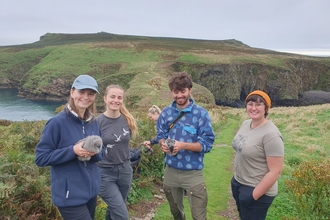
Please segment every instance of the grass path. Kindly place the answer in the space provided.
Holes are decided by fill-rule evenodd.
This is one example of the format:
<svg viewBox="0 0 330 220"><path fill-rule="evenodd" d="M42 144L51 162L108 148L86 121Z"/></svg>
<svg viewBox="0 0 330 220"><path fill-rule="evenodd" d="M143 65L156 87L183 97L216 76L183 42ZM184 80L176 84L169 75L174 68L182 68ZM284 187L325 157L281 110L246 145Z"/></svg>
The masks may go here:
<svg viewBox="0 0 330 220"><path fill-rule="evenodd" d="M231 196L230 191L230 180L232 176L232 166L233 150L231 146L231 142L234 136L236 130L240 123L236 118L228 118L227 122L221 127L215 131L216 135L216 139L212 151L205 155L205 164L204 173L208 194L207 218L211 220L228 220L229 218L224 217L220 214L233 207L226 207ZM154 220L168 220L172 219L168 204L167 202L157 208L155 215ZM184 203L187 220L192 219L189 204L187 199L185 199Z"/></svg>

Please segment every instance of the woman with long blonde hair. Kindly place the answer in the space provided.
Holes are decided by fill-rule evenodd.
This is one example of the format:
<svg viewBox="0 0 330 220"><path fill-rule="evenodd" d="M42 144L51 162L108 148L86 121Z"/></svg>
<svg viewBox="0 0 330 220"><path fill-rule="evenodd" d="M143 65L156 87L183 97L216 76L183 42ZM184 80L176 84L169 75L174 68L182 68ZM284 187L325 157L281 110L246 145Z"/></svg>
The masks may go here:
<svg viewBox="0 0 330 220"><path fill-rule="evenodd" d="M99 195L108 206L105 219L125 220L129 219L128 212L126 205L127 198L131 187L133 171L130 162L130 146L129 148L130 139L135 137L138 133L138 127L135 118L130 113L124 105L124 89L118 85L111 85L106 88L104 96L104 101L106 105L106 110L96 118L101 130L103 142L106 147L106 151L105 156L102 161L98 162L101 172L101 187Z"/></svg>

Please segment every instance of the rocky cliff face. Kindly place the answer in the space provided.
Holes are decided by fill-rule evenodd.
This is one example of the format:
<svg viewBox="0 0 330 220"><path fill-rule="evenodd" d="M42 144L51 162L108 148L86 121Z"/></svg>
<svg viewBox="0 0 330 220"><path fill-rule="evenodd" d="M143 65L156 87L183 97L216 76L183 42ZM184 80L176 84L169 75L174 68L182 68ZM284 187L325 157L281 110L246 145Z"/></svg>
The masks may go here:
<svg viewBox="0 0 330 220"><path fill-rule="evenodd" d="M252 91L256 89L262 90L268 93L272 100L273 106L297 106L315 104L330 103L330 67L324 64L313 61L307 61L293 60L286 63L285 67L280 68L276 67L253 63L244 64L237 63L216 65L196 64L190 64L176 62L171 65L172 71L186 71L192 75L194 82L208 89L213 94L216 105L221 105L235 107L243 107L245 97ZM30 99L39 100L66 101L69 94L70 84L72 80L58 79L54 79L48 86L36 88L32 91L24 89L18 81L7 79L7 81L0 82L0 88L5 88L14 87L19 88L19 95Z"/></svg>
<svg viewBox="0 0 330 220"><path fill-rule="evenodd" d="M0 88L18 88L20 96L31 99L43 100L66 101L68 97L71 84L79 71L94 76L98 79L100 90L103 91L108 84L119 84L130 90L128 99L132 105L147 105L168 95L167 81L172 72L186 71L192 75L195 83L200 85L195 87L194 98L202 103L213 104L230 106L235 107L242 107L247 94L256 89L264 90L269 94L273 102L273 106L286 105L292 106L324 103L330 101L330 58L319 58L283 53L250 47L234 39L230 40L216 41L169 38L156 38L141 36L130 36L102 33L93 34L47 34L41 37L40 41L32 44L4 47L0 47ZM154 100L149 100L150 93L154 95ZM103 106L102 95L98 103ZM149 84L151 79L155 79L156 83ZM310 93L311 90L323 91Z"/></svg>
<svg viewBox="0 0 330 220"><path fill-rule="evenodd" d="M289 106L308 105L311 101L315 104L319 104L330 101L330 93L326 94L322 93L322 98L315 103L314 97L310 96L304 96L306 92L317 89L330 92L330 85L323 86L322 79L326 79L329 77L330 69L327 65L312 61L304 61L292 60L281 68L252 63L250 64L232 64L210 65L189 65L181 63L176 63L171 66L175 71L188 70L192 75L195 82L209 89L214 96L216 104L234 107L242 107L246 96L252 91L258 89L265 91L270 95L274 106ZM309 97L314 100L309 100Z"/></svg>
<svg viewBox="0 0 330 220"><path fill-rule="evenodd" d="M262 90L268 93L272 100L273 106L297 106L315 104L330 103L330 67L318 62L293 60L286 63L285 67L280 68L253 63L246 64L238 63L216 65L196 64L192 65L176 62L171 65L172 71L186 71L192 75L194 82L208 89L213 96L217 105L221 105L235 107L243 107L245 98L250 92L256 89ZM19 95L30 99L39 100L66 101L69 95L70 84L72 80L60 79L54 79L48 86L36 88L32 91L24 89L19 82L8 79L4 82L0 82L0 88L6 88L15 87L19 89Z"/></svg>
<svg viewBox="0 0 330 220"><path fill-rule="evenodd" d="M19 90L19 96L34 100L38 100L59 101L65 101L68 99L71 86L72 80L67 80L60 78L52 80L52 81L49 85L37 88L37 84L33 91L25 89L21 86L17 86Z"/></svg>

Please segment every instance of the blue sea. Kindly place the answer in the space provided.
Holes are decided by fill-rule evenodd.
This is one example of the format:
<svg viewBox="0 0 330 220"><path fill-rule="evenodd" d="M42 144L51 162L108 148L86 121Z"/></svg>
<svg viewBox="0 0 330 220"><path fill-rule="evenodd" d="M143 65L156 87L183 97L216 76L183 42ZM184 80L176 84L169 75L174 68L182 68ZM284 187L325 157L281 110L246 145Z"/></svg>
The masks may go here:
<svg viewBox="0 0 330 220"><path fill-rule="evenodd" d="M47 120L54 116L56 108L60 106L65 103L56 102L42 101L35 101L19 97L18 96L18 89L0 89L0 119L4 119L12 121L30 121L43 120Z"/></svg>

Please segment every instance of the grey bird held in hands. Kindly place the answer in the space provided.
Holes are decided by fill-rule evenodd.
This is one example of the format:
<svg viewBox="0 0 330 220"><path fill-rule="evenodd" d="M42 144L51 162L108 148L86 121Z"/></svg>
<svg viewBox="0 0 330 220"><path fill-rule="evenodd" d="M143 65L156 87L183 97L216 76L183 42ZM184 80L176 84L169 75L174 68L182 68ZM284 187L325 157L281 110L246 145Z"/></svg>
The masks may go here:
<svg viewBox="0 0 330 220"><path fill-rule="evenodd" d="M90 135L83 139L78 142L84 141L82 148L88 151L92 152L96 154L100 152L103 144L101 137L96 135ZM91 159L91 157L85 157L77 156L77 158L81 161L87 161Z"/></svg>
<svg viewBox="0 0 330 220"><path fill-rule="evenodd" d="M170 151L172 156L175 156L177 153L178 152L174 153L173 154L175 140L171 139L170 140L169 138L165 140L165 145L167 146Z"/></svg>

